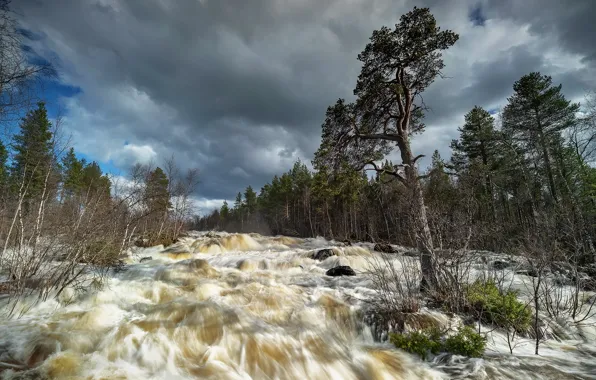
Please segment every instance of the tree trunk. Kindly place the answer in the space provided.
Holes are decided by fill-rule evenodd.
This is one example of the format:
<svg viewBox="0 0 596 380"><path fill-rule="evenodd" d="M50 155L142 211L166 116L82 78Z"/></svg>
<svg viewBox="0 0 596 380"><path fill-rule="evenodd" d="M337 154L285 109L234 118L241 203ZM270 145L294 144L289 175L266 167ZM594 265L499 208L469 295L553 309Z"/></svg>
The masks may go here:
<svg viewBox="0 0 596 380"><path fill-rule="evenodd" d="M428 286L432 289L438 287L438 279L436 274L435 259L432 236L429 226L424 199L423 190L419 180L418 174L413 155L411 151L407 129L403 129L401 137L398 141L398 146L400 150L402 161L405 167L406 181L406 185L410 191L411 197L411 215L414 225L414 229L416 244L420 254L420 258L423 281L423 285Z"/></svg>
<svg viewBox="0 0 596 380"><path fill-rule="evenodd" d="M538 122L538 133L544 161L548 179L549 189L555 203L559 202L558 201L554 179L548 150L546 145L546 141L539 119Z"/></svg>

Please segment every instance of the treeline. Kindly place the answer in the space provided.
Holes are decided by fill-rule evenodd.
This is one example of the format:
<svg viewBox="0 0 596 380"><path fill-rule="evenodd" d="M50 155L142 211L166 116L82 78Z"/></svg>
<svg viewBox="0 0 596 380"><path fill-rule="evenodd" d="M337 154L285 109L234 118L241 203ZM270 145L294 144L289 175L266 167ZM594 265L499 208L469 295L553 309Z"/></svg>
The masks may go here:
<svg viewBox="0 0 596 380"><path fill-rule="evenodd" d="M58 294L68 287L87 289L90 281L100 280L106 269L121 266L120 254L133 244L144 246L173 243L180 235L194 213L191 195L197 186L198 172L194 169L182 172L171 158L160 166L136 164L124 178L103 173L99 163L79 158L62 133L61 119L50 120L39 84L54 73L51 67L35 65L25 53L23 37L10 13L8 1L0 0L0 40L7 42L2 46L0 69L0 121L4 134L0 135L0 293L9 293L12 306L2 311L12 313L23 295L36 294L41 300L51 294Z"/></svg>
<svg viewBox="0 0 596 380"><path fill-rule="evenodd" d="M504 109L494 114L476 106L466 114L464 125L459 128L460 136L451 143L452 157L445 162L435 150L431 166L420 175L433 239L437 248L448 248L465 240L470 248L504 250L513 241L524 238L531 227L545 223L561 243L573 245L579 242L590 244L594 234L596 171L590 164L594 160L596 116L593 96L588 96L584 107L570 102L563 95L561 85L553 85L551 77L531 72L513 84L513 93ZM381 170L369 177L366 170L332 170L314 161L315 170L311 172L303 162L296 162L293 168L264 186L258 195L250 186L237 195L234 205L224 204L221 209L196 221L196 228L205 229L217 228L235 231L254 231L303 236L324 236L337 239L384 241L412 246L416 243L411 228L411 201L406 187L391 174L399 166L386 160L377 164ZM593 247L585 246L581 250L593 252Z"/></svg>

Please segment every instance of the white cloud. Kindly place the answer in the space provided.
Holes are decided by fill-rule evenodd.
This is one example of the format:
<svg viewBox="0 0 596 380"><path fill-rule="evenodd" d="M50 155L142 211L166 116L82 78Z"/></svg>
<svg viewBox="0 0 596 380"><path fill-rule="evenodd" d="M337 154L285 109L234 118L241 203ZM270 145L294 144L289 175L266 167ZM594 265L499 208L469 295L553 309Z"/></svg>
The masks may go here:
<svg viewBox="0 0 596 380"><path fill-rule="evenodd" d="M144 164L148 164L155 161L157 154L153 148L149 145L143 145L127 144L120 149L113 152L107 157L120 167L126 167L136 163Z"/></svg>

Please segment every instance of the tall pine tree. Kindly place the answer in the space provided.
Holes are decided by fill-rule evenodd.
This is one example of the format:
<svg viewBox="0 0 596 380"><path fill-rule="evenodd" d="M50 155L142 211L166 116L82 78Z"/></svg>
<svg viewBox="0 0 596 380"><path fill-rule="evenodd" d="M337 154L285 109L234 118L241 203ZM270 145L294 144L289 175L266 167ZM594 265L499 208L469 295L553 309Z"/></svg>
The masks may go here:
<svg viewBox="0 0 596 380"><path fill-rule="evenodd" d="M561 91L561 85L553 86L551 77L535 72L531 72L514 83L514 95L509 98L503 114L504 131L524 145L528 153L534 155L539 158L543 174L546 178L550 195L554 201L558 201L558 189L556 185L555 172L553 165L553 142L559 140L561 133L576 123L576 114L579 109L579 104L573 104L565 98Z"/></svg>

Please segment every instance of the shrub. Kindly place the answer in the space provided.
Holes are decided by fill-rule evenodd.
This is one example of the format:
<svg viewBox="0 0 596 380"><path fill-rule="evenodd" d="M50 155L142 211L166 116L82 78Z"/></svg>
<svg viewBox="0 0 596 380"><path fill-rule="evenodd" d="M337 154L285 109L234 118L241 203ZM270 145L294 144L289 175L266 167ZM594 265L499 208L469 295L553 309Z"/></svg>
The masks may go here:
<svg viewBox="0 0 596 380"><path fill-rule="evenodd" d="M509 329L513 329L518 332L524 332L528 330L531 324L532 318L531 310L517 298L517 292L513 291L502 292L493 282L488 282L476 281L467 288L466 293L467 300L471 308L472 314L486 324L490 324Z"/></svg>
<svg viewBox="0 0 596 380"><path fill-rule="evenodd" d="M390 334L390 341L395 347L410 353L417 355L423 359L427 358L429 353L436 355L441 352L445 352L472 357L480 357L484 352L486 344L486 338L476 332L470 327L465 326L459 329L455 335L448 337L443 341L441 331L435 328L412 332L405 334L394 333Z"/></svg>
<svg viewBox="0 0 596 380"><path fill-rule="evenodd" d="M84 246L82 258L78 261L99 266L109 267L117 264L120 251L120 247L115 242L107 241L93 241L88 243Z"/></svg>
<svg viewBox="0 0 596 380"><path fill-rule="evenodd" d="M441 351L441 333L436 329L425 329L427 330L415 331L405 334L394 333L390 334L390 342L395 345L395 347L410 353L416 354L425 360L429 352L436 355Z"/></svg>
<svg viewBox="0 0 596 380"><path fill-rule="evenodd" d="M449 337L445 340L443 347L444 351L459 355L471 357L481 357L484 352L486 344L486 338L481 335L468 326L465 326L460 328L456 334Z"/></svg>

